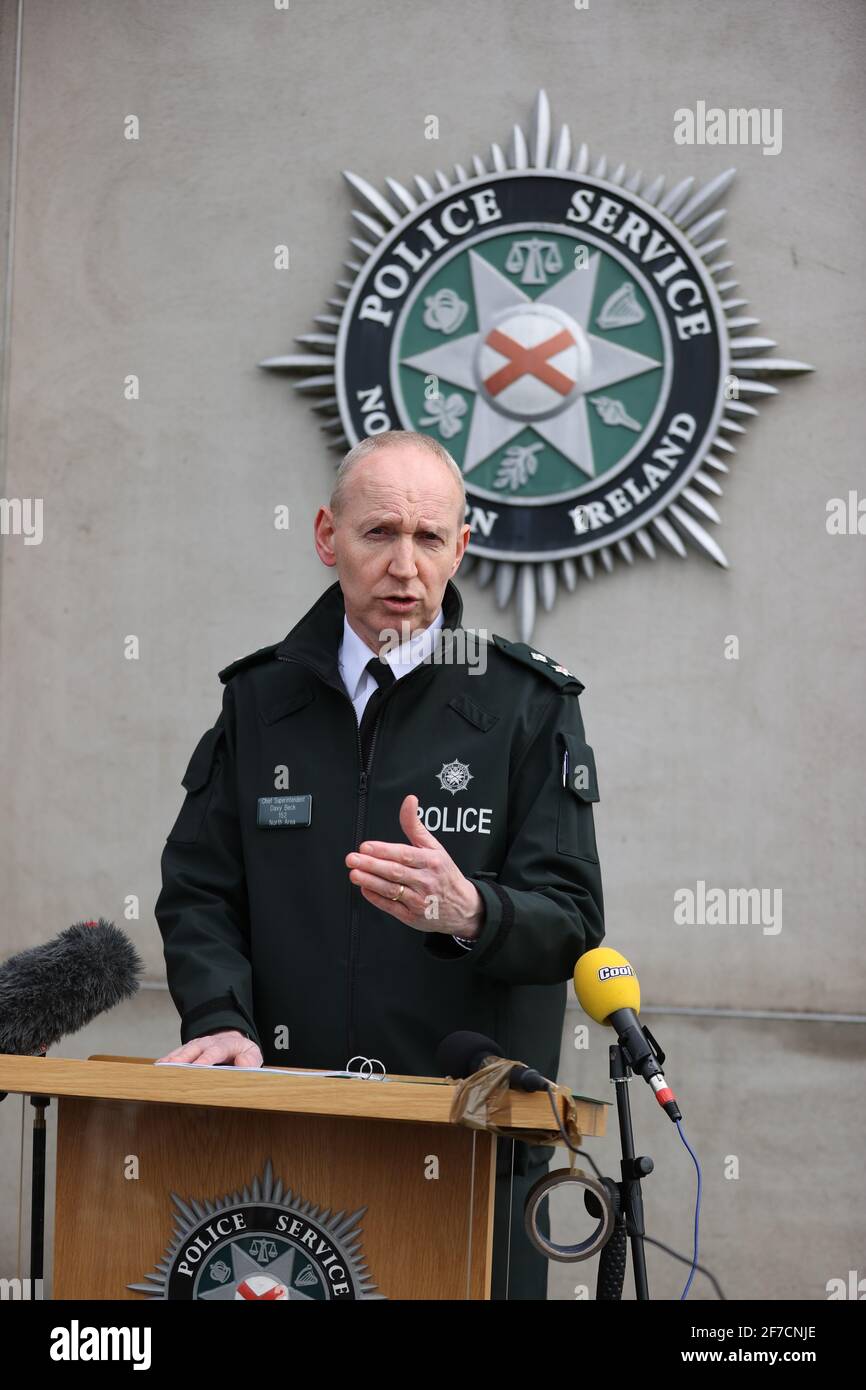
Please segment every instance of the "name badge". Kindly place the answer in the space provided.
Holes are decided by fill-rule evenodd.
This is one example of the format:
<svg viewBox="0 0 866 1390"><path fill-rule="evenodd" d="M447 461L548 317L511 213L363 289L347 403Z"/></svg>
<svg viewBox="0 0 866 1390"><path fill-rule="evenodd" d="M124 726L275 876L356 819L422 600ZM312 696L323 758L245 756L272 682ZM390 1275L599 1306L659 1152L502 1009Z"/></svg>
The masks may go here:
<svg viewBox="0 0 866 1390"><path fill-rule="evenodd" d="M311 822L312 794L305 795L260 797L257 802L257 827L262 828L310 827Z"/></svg>

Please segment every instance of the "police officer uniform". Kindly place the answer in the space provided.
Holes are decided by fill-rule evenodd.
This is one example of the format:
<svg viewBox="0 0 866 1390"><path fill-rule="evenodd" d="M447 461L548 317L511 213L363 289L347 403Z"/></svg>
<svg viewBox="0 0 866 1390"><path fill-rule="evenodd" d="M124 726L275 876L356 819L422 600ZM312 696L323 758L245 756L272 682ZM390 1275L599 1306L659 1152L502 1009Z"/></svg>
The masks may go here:
<svg viewBox="0 0 866 1390"><path fill-rule="evenodd" d="M257 1041L266 1064L342 1070L355 1055L380 1058L390 1073L437 1075L437 1044L450 1032L471 1029L496 1039L506 1056L525 1061L553 1079L558 1068L567 984L579 956L603 940L603 897L591 804L599 799L594 754L586 739L577 698L584 687L566 668L532 647L495 636L476 651L461 626L462 599L450 580L442 599L442 629L448 640L380 692L362 749L358 718L370 689L353 700L340 674L345 612L340 583L332 584L284 639L224 668L222 713L196 746L182 782L187 794L161 854L162 885L155 911L163 940L169 989L181 1017L181 1041L235 1027ZM485 914L478 934L468 945L447 934L414 930L369 903L350 879L344 856L366 840L400 842L399 808L407 794L419 796L420 816L481 896ZM548 1164L553 1148L498 1140L493 1298L545 1298L547 1265L525 1237L521 1217L526 1192Z"/></svg>

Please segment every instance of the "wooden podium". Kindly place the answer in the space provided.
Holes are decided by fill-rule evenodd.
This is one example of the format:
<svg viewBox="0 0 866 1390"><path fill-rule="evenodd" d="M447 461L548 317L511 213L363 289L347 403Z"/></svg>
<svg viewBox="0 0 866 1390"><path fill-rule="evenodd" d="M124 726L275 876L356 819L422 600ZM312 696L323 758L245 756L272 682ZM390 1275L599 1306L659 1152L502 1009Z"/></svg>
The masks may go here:
<svg viewBox="0 0 866 1390"><path fill-rule="evenodd" d="M3 1055L0 1059L0 1090L58 1098L53 1295L54 1299L368 1299L484 1299L490 1296L496 1135L450 1122L454 1084L438 1078L392 1077L382 1081L250 1070L156 1067L152 1059L94 1056L85 1061ZM510 1092L496 1123L513 1131L557 1132L547 1095ZM576 1097L579 1127L584 1136L604 1134L607 1103Z"/></svg>

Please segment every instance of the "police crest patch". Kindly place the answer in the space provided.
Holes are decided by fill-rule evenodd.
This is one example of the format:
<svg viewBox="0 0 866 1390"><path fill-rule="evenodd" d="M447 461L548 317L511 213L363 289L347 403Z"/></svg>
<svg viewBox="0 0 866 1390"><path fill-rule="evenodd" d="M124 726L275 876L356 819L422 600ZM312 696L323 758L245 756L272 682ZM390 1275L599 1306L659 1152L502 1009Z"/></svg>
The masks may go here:
<svg viewBox="0 0 866 1390"><path fill-rule="evenodd" d="M469 770L469 767L456 760L443 764L441 771L436 776L443 790L448 790L453 795L460 791L465 790L473 776Z"/></svg>

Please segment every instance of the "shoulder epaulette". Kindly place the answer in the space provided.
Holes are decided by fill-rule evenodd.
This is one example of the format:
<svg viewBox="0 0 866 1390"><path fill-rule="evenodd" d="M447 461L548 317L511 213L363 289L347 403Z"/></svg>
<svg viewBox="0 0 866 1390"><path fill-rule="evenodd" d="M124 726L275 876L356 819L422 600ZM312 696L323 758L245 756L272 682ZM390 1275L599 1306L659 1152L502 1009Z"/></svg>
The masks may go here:
<svg viewBox="0 0 866 1390"><path fill-rule="evenodd" d="M261 663L271 658L279 643L276 643L260 649L228 665L219 672L219 678L222 683L226 683L239 671Z"/></svg>
<svg viewBox="0 0 866 1390"><path fill-rule="evenodd" d="M526 643L509 641L500 635L493 633L493 641L501 651L516 661L546 677L559 687L578 694L585 688L582 682L564 666Z"/></svg>

